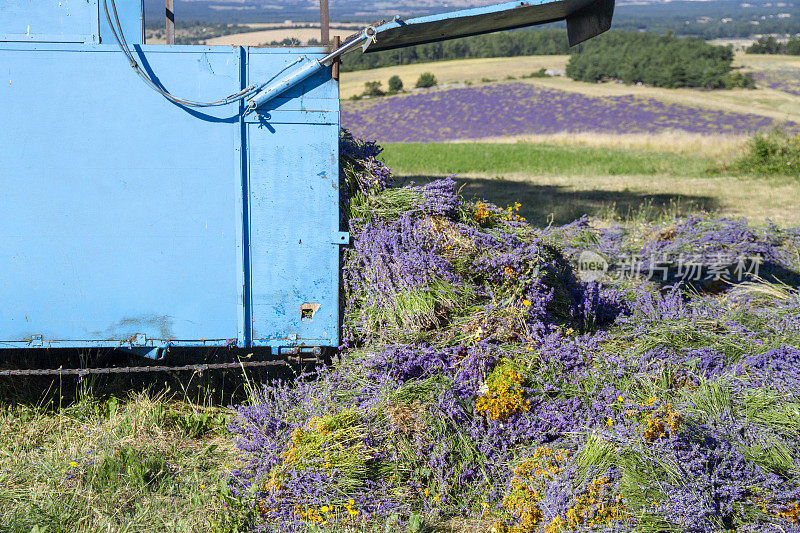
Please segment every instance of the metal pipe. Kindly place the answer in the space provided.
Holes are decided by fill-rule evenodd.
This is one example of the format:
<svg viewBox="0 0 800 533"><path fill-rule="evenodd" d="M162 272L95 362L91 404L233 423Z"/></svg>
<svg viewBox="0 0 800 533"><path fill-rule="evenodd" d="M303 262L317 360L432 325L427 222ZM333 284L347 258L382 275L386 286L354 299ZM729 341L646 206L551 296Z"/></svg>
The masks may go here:
<svg viewBox="0 0 800 533"><path fill-rule="evenodd" d="M368 27L358 36L319 60L302 56L298 60L300 66L288 74L268 84L247 102L244 113L246 115L254 111L270 100L278 96L290 88L295 86L324 68L331 65L343 55L358 48L365 48L375 40L376 30L372 27Z"/></svg>
<svg viewBox="0 0 800 533"><path fill-rule="evenodd" d="M338 59L332 63L332 78L339 81L340 75L340 59ZM341 45L341 40L340 36L336 35L332 39L332 45L334 49L338 49Z"/></svg>
<svg viewBox="0 0 800 533"><path fill-rule="evenodd" d="M145 27L146 29L147 22L145 14L144 0L140 0L140 14L142 22L141 35L141 43L146 45L146 32Z"/></svg>
<svg viewBox="0 0 800 533"><path fill-rule="evenodd" d="M358 48L366 49L375 39L376 31L374 27L370 26L362 31L357 37L346 43L318 61L326 65L330 65L341 56Z"/></svg>
<svg viewBox="0 0 800 533"><path fill-rule="evenodd" d="M166 40L167 44L171 45L175 45L174 4L174 0L166 0L165 10L166 14Z"/></svg>
<svg viewBox="0 0 800 533"><path fill-rule="evenodd" d="M290 88L300 83L322 69L324 65L321 61L305 57L300 59L301 66L300 66L287 75L269 84L252 98L247 102L245 114L250 113L268 101L276 97Z"/></svg>

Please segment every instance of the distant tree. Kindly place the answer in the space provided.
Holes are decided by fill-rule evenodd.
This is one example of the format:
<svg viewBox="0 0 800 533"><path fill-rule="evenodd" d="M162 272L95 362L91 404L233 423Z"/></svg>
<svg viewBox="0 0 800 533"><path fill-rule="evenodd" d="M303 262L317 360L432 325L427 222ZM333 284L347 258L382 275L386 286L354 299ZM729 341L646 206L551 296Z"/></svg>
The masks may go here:
<svg viewBox="0 0 800 533"><path fill-rule="evenodd" d="M381 88L382 83L379 81L366 81L365 84L365 89L363 93L364 96L377 97L384 96L385 92Z"/></svg>
<svg viewBox="0 0 800 533"><path fill-rule="evenodd" d="M351 54L343 57L342 70L347 71L369 69L395 65L468 58L509 57L519 56L569 54L569 48L566 31L555 29L543 30L520 30L468 37L449 41L417 45L399 50L384 51L367 54Z"/></svg>
<svg viewBox="0 0 800 533"><path fill-rule="evenodd" d="M438 82L435 77L433 73L429 72L425 72L420 75L417 81L415 87L420 88L429 88L438 85Z"/></svg>
<svg viewBox="0 0 800 533"><path fill-rule="evenodd" d="M401 79L398 75L394 75L389 78L388 83L388 88L390 93L397 93L403 91L403 83Z"/></svg>
<svg viewBox="0 0 800 533"><path fill-rule="evenodd" d="M793 37L785 42L780 42L774 37L762 37L752 45L746 49L746 53L761 54L777 54L800 55L800 37Z"/></svg>
<svg viewBox="0 0 800 533"><path fill-rule="evenodd" d="M785 53L785 45L777 41L772 35L768 37L761 37L752 45L746 49L746 53L759 54L780 54Z"/></svg>
<svg viewBox="0 0 800 533"><path fill-rule="evenodd" d="M629 84L639 83L651 86L671 88L690 87L717 89L754 86L752 76L733 72L733 52L731 47L713 45L695 38L682 38L669 34L662 36L646 33L619 32L615 31L603 35L578 46L570 57L566 71L567 76L575 80L591 82L606 80L617 80Z"/></svg>

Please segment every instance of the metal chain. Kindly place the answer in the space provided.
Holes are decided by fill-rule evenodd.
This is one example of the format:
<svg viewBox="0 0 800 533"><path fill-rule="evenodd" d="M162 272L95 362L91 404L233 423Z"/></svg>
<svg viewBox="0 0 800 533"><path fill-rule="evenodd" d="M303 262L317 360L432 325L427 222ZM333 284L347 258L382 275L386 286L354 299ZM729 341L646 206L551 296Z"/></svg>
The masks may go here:
<svg viewBox="0 0 800 533"><path fill-rule="evenodd" d="M286 360L275 360L273 361L254 361L230 363L218 363L198 364L179 366L152 366L95 368L79 369L32 369L0 370L0 377L5 376L57 376L72 375L81 376L101 374L132 373L165 372L171 372L192 371L201 373L207 370L229 369L250 367L291 366Z"/></svg>

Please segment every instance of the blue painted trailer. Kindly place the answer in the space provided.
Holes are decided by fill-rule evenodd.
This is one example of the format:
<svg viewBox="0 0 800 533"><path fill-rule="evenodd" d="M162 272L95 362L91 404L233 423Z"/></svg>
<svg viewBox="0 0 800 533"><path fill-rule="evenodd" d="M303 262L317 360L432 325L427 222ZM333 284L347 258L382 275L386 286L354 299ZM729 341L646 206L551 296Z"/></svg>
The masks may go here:
<svg viewBox="0 0 800 533"><path fill-rule="evenodd" d="M370 51L567 18L571 38L579 39L606 30L614 0L558 0L510 3L431 17L383 22L356 35L340 49L179 46L143 45L144 18L141 0L120 0L116 17L105 17L105 0L2 0L0 14L0 349L110 347L157 357L170 347L234 346L271 348L276 353L297 348L339 345L339 247L348 243L348 235L340 230L338 144L340 125L338 80L332 78L330 65L343 53L359 47ZM194 102L216 100L217 106L197 106Z"/></svg>

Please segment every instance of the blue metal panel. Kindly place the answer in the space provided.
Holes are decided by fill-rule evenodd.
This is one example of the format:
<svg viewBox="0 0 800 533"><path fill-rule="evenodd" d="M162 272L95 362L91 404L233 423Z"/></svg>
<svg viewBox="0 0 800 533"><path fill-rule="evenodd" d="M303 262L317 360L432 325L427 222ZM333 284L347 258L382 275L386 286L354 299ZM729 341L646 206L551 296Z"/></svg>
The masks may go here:
<svg viewBox="0 0 800 533"><path fill-rule="evenodd" d="M44 346L199 344L243 343L241 250L242 192L238 106L231 105L211 113L189 111L173 105L141 83L114 46L1 45L0 118L0 180L0 262L4 269L0 295L0 343L15 345L39 338ZM168 47L146 47L146 62L167 88L187 97L205 99L237 92L241 82L238 50L181 46L179 54ZM32 113L48 118L45 122L30 119Z"/></svg>
<svg viewBox="0 0 800 533"><path fill-rule="evenodd" d="M18 41L95 43L99 41L98 18L98 0L4 0L0 12L0 41Z"/></svg>
<svg viewBox="0 0 800 533"><path fill-rule="evenodd" d="M143 0L116 0L117 12L123 32L127 42L131 45L144 43L144 4ZM102 4L102 0L98 0L99 4L100 42L107 44L114 44L115 41L106 17ZM113 18L113 14L109 5L109 13Z"/></svg>
<svg viewBox="0 0 800 533"><path fill-rule="evenodd" d="M573 16L581 28L579 31L570 31L571 44L576 44L608 29L611 21L611 14L604 18L603 14L593 8L593 4L602 4L606 11L609 7L613 14L614 0L520 0L512 2L508 2L404 20L399 19L394 21L377 25L377 41L368 48L366 52L373 52L485 33L523 27L566 19L570 26ZM594 34L586 22L586 18L602 20L594 29Z"/></svg>
<svg viewBox="0 0 800 533"><path fill-rule="evenodd" d="M238 103L202 112L174 105L142 84L115 46L50 43L0 43L0 101L0 177L0 263L5 266L0 292L0 347L121 347L141 349L164 346L247 346L338 345L339 245L346 241L338 231L338 148L339 114L338 84L326 69L255 115L243 120ZM179 97L212 101L275 75L294 62L301 50L143 46L135 48L139 61L158 82ZM33 110L50 119L44 124L29 119Z"/></svg>
<svg viewBox="0 0 800 533"><path fill-rule="evenodd" d="M342 243L339 232L338 150L339 118L338 85L327 70L305 81L269 104L273 109L260 109L261 115L250 115L247 120L251 283L253 345L337 345L338 339L339 247ZM297 53L281 54L250 49L249 81L267 79L295 61Z"/></svg>
<svg viewBox="0 0 800 533"><path fill-rule="evenodd" d="M252 319L254 344L294 344L327 345L338 342L338 263L339 257L338 210L338 177L336 145L338 137L338 124L292 124L274 123L267 126L248 124L250 164L250 206ZM303 303L308 308L313 316L303 321Z"/></svg>

